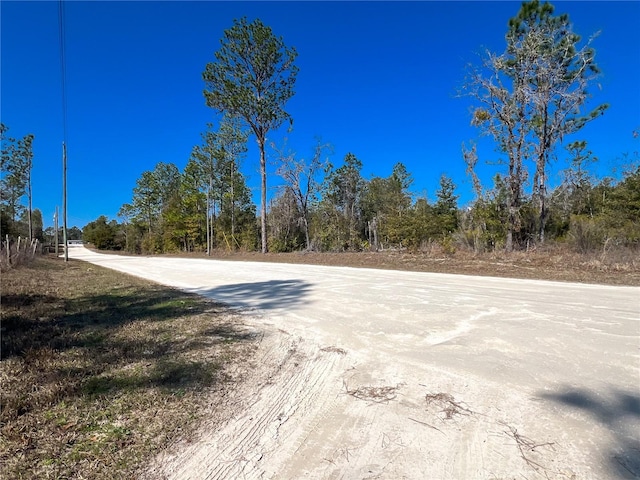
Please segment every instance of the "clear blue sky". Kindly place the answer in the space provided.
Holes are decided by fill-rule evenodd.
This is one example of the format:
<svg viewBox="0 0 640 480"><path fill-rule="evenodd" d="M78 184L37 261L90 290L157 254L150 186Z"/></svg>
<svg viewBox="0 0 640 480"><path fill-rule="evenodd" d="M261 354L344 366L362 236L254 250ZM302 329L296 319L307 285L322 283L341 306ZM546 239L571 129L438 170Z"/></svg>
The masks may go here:
<svg viewBox="0 0 640 480"><path fill-rule="evenodd" d="M66 62L68 109L68 225L81 227L102 214L114 219L122 203L129 202L137 179L159 161L174 163L182 170L207 123L215 120L214 111L205 106L201 73L217 49L223 33L237 17L259 18L299 52L296 94L287 106L296 123L288 143L302 156L310 155L315 135L334 145L333 163L339 165L347 152L352 152L364 163L363 176L388 176L394 163L402 161L414 177L413 192L433 199L442 172L453 178L462 204L474 199L461 155L461 142L476 138L477 132L469 124L469 99L456 98L457 88L463 84L465 63L474 62L483 47L502 52L508 19L518 13L519 2L74 2L65 2ZM51 225L55 206L61 204L61 165L62 119L58 30L58 2L1 1L1 118L14 137L34 133L33 206L42 209L46 225ZM608 102L611 109L579 134L599 158L598 175L611 174L623 153L638 150L640 141L632 138L632 130L640 126L640 44L638 37L640 2L608 2L555 2L556 13L568 13L578 33L585 38L600 30L594 45L603 74L590 105ZM253 137L243 167L257 204L259 183L257 149ZM498 158L491 145L485 142L482 154L485 161ZM488 183L496 167L482 166L481 177ZM270 176L270 196L275 192L276 176ZM280 142L283 132L272 132L270 140Z"/></svg>

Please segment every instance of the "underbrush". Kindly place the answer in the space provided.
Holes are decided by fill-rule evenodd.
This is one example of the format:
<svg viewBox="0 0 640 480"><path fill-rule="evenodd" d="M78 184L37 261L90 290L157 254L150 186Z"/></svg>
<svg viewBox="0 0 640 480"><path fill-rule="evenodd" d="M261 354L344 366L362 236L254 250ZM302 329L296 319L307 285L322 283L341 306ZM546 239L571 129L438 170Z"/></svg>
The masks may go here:
<svg viewBox="0 0 640 480"><path fill-rule="evenodd" d="M603 284L640 286L640 248L617 245L610 243L599 249L586 252L577 251L570 243L549 242L542 246L533 244L526 248L507 253L501 248L478 252L451 239L444 243L436 241L425 242L417 251L404 248L387 248L376 252L372 250L335 252L302 251L286 253L273 253L263 254L258 252L214 250L209 258L205 253L187 253L161 256L185 258L206 258L241 261L272 262L401 270L547 280Z"/></svg>
<svg viewBox="0 0 640 480"><path fill-rule="evenodd" d="M247 359L254 338L224 308L198 297L77 261L66 264L56 259L41 258L29 265L2 274L0 389L0 478L77 478L110 479L128 478L156 452L178 437L189 435L212 396L229 386L228 365Z"/></svg>
<svg viewBox="0 0 640 480"><path fill-rule="evenodd" d="M17 241L13 242L10 241L8 236L6 236L6 240L0 242L0 271L5 272L12 268L17 268L23 265L31 263L39 254L40 249L41 249L39 241L35 239L31 241L18 237Z"/></svg>
<svg viewBox="0 0 640 480"><path fill-rule="evenodd" d="M276 262L354 267L487 276L603 284L640 286L640 254L632 249L615 247L603 252L580 253L565 245L553 244L507 253L502 250L479 252L461 248L454 248L431 241L423 251L413 251L406 249L387 249L382 251L342 252L338 253L318 252L270 253L237 253L215 252L213 258L229 260Z"/></svg>
<svg viewBox="0 0 640 480"><path fill-rule="evenodd" d="M502 259L513 262L555 265L560 269L581 269L606 272L640 272L640 249L621 246L606 246L599 250L580 251L567 244L559 243L550 243L545 245L531 247L527 250L516 250L508 254L502 251L495 251L482 254L480 258ZM461 255L466 254L460 251Z"/></svg>

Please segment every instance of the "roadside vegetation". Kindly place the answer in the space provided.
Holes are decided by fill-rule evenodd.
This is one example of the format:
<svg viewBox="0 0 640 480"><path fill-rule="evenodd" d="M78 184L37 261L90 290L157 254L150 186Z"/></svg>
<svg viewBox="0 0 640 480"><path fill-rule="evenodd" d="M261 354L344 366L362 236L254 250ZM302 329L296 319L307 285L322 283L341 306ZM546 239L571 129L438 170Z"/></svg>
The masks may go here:
<svg viewBox="0 0 640 480"><path fill-rule="evenodd" d="M216 250L212 252L212 258L224 260L336 266L469 275L613 285L640 286L640 257L633 251L621 249L608 252L578 253L569 248L554 245L532 251L517 251L505 256L503 252L475 253L461 250L451 254L446 252L440 244L434 242L426 252L413 252L393 250L374 252L287 252L262 254L258 252ZM188 258L203 258L202 252L160 254L162 256ZM108 252L115 255L123 252Z"/></svg>
<svg viewBox="0 0 640 480"><path fill-rule="evenodd" d="M513 252L504 254L508 226L505 185L500 176L496 178L496 185L466 209L458 209L455 187L449 178L443 177L434 203L424 198L413 200L409 190L410 180L403 166L397 165L390 177L366 181L359 177L357 162L353 158L326 181L326 195L318 202L309 204L306 210L297 208L294 193L285 193L273 200L268 216L271 253L302 252L320 254L377 252L379 265L383 267L389 256L413 256L413 262L420 264L424 258L465 260L473 271L473 263L503 259L506 263L530 256L533 264L546 255L550 263L563 258L552 268L572 270L578 264L586 272L618 272L619 276L637 270L640 259L640 168L626 174L617 182L607 178L596 181L581 179L579 183L562 185L553 191L548 202L544 244L537 239L536 214L533 196L522 202L519 214L521 225L513 237L516 246ZM195 231L184 243L170 242L169 227L160 211L150 237L147 227L134 221L124 224L102 217L84 227L84 239L99 249L146 254L173 254L218 255L236 252L236 256L257 251L256 221L248 214L245 218L251 233L241 233L243 240L237 243L238 233L231 235L219 221L224 217L219 215L215 221L210 249L206 248L205 218L199 217L204 229ZM341 185L355 185L357 190L348 195L340 192ZM346 203L338 205L342 198L351 198ZM310 239L310 248L305 247L307 235ZM356 177L348 181L343 176ZM152 238L153 248L147 248Z"/></svg>
<svg viewBox="0 0 640 480"><path fill-rule="evenodd" d="M478 138L463 146L459 162L466 162L476 199L467 205L459 205L456 184L445 174L440 179L440 187L431 198L415 193L414 179L403 163L397 163L385 174L363 178L363 160L349 152L337 166L330 162L331 145L318 140L306 159L273 142L270 146L283 185L266 206L265 133L291 117L283 109L292 95L298 71L294 64L296 54L258 20L248 24L244 18L225 32L214 62L207 64L203 76L207 103L222 115L217 129L210 124L182 173L175 165L160 163L140 176L130 201L120 209L120 222L101 217L84 227L84 239L97 247L137 253L212 252L216 249L273 252L432 251L435 244L447 254L535 251L552 244L577 254L634 258L640 251L640 157L638 152L621 152L615 162L617 171L599 178L593 174L596 156L579 134L585 125L606 114L609 104L591 105L591 93L597 88L600 71L595 59L594 39L582 39L566 14L555 14L552 4L526 1L508 24L503 52L482 51L477 65L470 65L459 97L470 104L470 121L478 130ZM262 192L259 222L241 168L249 135L255 135L260 147ZM476 146L480 137L488 137L497 147L491 158L480 158ZM480 162L492 165L492 184L482 184L476 173ZM639 137L638 125L627 125L630 136ZM253 78L253 70L265 73Z"/></svg>
<svg viewBox="0 0 640 480"><path fill-rule="evenodd" d="M2 393L0 416L0 477L33 479L60 478L128 479L157 452L174 440L188 438L211 404L235 380L228 367L234 365L233 372L240 372L253 344L253 336L244 330L239 320L220 306L198 297L78 261L69 262L43 257L30 264L4 272L2 279L0 389Z"/></svg>
<svg viewBox="0 0 640 480"><path fill-rule="evenodd" d="M596 177L594 165L600 160L582 135L584 126L607 114L609 105L592 103L601 72L596 60L597 35L581 37L569 18L549 4L534 0L523 3L511 19L505 19L505 45L503 51L481 51L477 63L462 74L458 101L468 102L471 124L477 127L477 139L465 139L459 159L425 159L446 165L452 162L465 163L476 199L463 206L459 202L459 187L446 173L441 176L438 190L427 196L403 163L389 163L389 170L364 178L362 173L365 160L350 152L334 164L331 145L319 138L306 157L287 149L287 139L267 142L267 134L294 120L285 108L295 93L297 52L260 20L237 19L222 35L219 47L202 71L205 103L215 112L215 121L207 125L181 172L174 162L161 162L139 176L129 200L121 206L116 220L101 216L80 230L73 226L66 234L71 239L81 237L101 249L147 254L228 251L294 252L298 251L331 252L392 251L425 253L433 251L435 246L450 255L541 251L551 246L589 256L632 258L640 254L640 153L624 151L602 160L613 165L611 171ZM18 238L54 241L52 228L43 231L41 211L32 208L31 174L35 136L11 137L7 125L2 124L0 230L14 244ZM250 137L255 137L260 150L261 205L255 205L242 168ZM267 156L273 161L281 186L267 201ZM495 146L493 155L477 148L483 137ZM640 142L640 125L620 125ZM491 180L480 179L477 172L481 163L491 170Z"/></svg>

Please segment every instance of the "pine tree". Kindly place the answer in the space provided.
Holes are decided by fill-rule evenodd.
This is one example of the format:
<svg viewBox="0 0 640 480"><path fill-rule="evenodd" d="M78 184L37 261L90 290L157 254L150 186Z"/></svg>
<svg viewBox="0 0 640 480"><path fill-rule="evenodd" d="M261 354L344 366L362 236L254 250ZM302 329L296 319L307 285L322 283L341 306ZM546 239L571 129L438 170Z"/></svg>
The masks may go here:
<svg viewBox="0 0 640 480"><path fill-rule="evenodd" d="M268 132L277 128L286 120L292 122L292 118L284 109L286 103L293 95L298 68L293 64L297 54L295 49L286 47L281 37L276 37L270 27L266 26L258 19L250 23L244 18L235 22L233 26L224 32L220 50L215 53L216 61L207 64L202 76L207 86L204 92L207 105L232 117L241 118L249 127L256 138L260 150L262 252L267 253L266 197L267 185L266 157L265 150Z"/></svg>

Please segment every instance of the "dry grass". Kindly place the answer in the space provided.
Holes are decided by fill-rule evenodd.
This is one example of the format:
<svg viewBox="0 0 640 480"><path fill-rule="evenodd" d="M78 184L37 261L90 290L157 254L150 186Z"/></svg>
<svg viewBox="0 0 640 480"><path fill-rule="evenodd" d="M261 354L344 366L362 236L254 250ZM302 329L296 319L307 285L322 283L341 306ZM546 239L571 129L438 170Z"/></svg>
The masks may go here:
<svg viewBox="0 0 640 480"><path fill-rule="evenodd" d="M534 471L543 470L547 469L541 464L541 460L537 459L537 461L532 458L533 454L539 454L542 447L553 450L554 442L547 442L539 443L534 441L527 437L520 434L517 429L509 425L502 423L502 425L508 428L508 431L504 431L504 434L511 438L515 441L521 457Z"/></svg>
<svg viewBox="0 0 640 480"><path fill-rule="evenodd" d="M153 454L179 437L188 436L212 397L230 387L229 365L246 360L254 340L253 335L244 330L239 320L220 306L194 296L80 262L63 263L58 260L44 258L28 266L6 272L2 274L0 390L0 478L76 478L109 479L129 478Z"/></svg>
<svg viewBox="0 0 640 480"><path fill-rule="evenodd" d="M358 399L376 403L385 403L395 399L397 396L397 392L401 385L391 386L361 386L351 390L346 383L343 383L346 393L351 396Z"/></svg>
<svg viewBox="0 0 640 480"><path fill-rule="evenodd" d="M31 241L18 237L18 240L12 243L8 238L0 243L0 272L4 271L5 272L12 268L18 268L23 265L31 263L37 255L37 253L40 249L40 245L38 240L34 239Z"/></svg>
<svg viewBox="0 0 640 480"><path fill-rule="evenodd" d="M336 353L340 355L345 355L347 354L346 350L343 349L335 346L329 346L319 349L324 352Z"/></svg>
<svg viewBox="0 0 640 480"><path fill-rule="evenodd" d="M587 253L577 253L567 246L555 244L527 252L518 251L507 254L503 251L478 254L469 251L459 250L447 255L399 251L326 253L318 252L305 252L272 254L264 254L253 252L216 252L214 258L227 260L280 262L302 264L328 265L429 272L546 280L599 284L640 286L640 251L626 248L613 248L606 251Z"/></svg>
<svg viewBox="0 0 640 480"><path fill-rule="evenodd" d="M471 415L475 413L460 402L456 401L452 395L447 393L442 392L435 394L425 394L425 400L428 406L432 406L433 405L442 410L440 410L444 415L444 419L450 420L456 415Z"/></svg>

